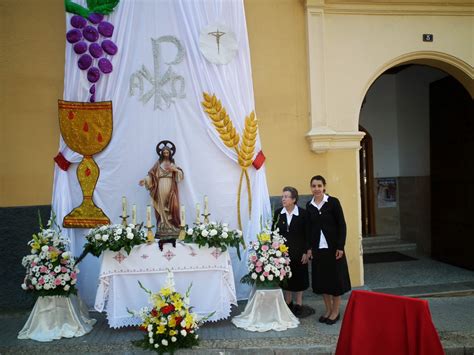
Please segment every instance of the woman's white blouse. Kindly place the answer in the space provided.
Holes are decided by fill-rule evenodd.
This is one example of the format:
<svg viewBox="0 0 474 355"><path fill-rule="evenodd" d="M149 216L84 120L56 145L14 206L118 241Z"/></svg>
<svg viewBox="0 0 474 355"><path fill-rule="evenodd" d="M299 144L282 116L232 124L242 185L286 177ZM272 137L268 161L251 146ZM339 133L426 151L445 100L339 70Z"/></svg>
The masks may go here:
<svg viewBox="0 0 474 355"><path fill-rule="evenodd" d="M311 202L311 204L317 208L319 212L320 215L321 213L320 211L322 207L328 200L329 195L324 194L322 201L318 204L315 201L313 196L313 198ZM327 241L321 228L321 230L319 248L320 249L327 249L329 248L327 242Z"/></svg>

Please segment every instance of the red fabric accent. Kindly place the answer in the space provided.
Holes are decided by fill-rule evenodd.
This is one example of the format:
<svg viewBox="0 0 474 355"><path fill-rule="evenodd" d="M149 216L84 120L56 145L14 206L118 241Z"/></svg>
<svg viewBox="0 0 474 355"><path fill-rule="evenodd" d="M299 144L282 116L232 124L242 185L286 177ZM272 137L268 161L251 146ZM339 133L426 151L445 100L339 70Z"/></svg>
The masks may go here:
<svg viewBox="0 0 474 355"><path fill-rule="evenodd" d="M54 158L53 158L56 163L62 170L67 171L69 167L71 164L62 154L60 151Z"/></svg>
<svg viewBox="0 0 474 355"><path fill-rule="evenodd" d="M397 355L401 354L412 355L431 355L444 354L440 340L431 318L428 302L424 300L365 291L356 291L352 293L346 308L336 350L336 355L377 355L381 354L388 355Z"/></svg>
<svg viewBox="0 0 474 355"><path fill-rule="evenodd" d="M260 150L258 154L256 156L252 164L257 170L260 169L264 162L266 158L262 151Z"/></svg>

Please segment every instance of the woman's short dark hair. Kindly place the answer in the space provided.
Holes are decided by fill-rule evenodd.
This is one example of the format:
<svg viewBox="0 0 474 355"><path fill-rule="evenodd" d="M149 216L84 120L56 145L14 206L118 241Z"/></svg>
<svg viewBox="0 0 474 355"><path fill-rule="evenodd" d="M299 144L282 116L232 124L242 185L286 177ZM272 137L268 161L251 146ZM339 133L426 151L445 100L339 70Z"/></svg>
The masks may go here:
<svg viewBox="0 0 474 355"><path fill-rule="evenodd" d="M292 195L290 196L295 199L295 203L299 202L298 201L298 192L296 188L290 186L286 186L283 188L283 192L288 192Z"/></svg>
<svg viewBox="0 0 474 355"><path fill-rule="evenodd" d="M326 186L326 181L324 177L320 175L315 175L317 176L313 176L310 181L310 186L314 180L317 180L322 181L324 186Z"/></svg>

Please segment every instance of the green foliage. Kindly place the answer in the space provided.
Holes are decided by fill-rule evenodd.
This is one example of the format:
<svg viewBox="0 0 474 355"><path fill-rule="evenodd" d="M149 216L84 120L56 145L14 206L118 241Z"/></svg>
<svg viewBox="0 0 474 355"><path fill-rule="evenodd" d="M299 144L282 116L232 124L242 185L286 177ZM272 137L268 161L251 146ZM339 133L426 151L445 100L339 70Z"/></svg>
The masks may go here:
<svg viewBox="0 0 474 355"><path fill-rule="evenodd" d="M71 0L65 0L65 8L66 12L73 13L81 16L86 18L92 13L97 13L107 15L113 12L115 8L118 4L120 0L87 0L87 8L75 3Z"/></svg>

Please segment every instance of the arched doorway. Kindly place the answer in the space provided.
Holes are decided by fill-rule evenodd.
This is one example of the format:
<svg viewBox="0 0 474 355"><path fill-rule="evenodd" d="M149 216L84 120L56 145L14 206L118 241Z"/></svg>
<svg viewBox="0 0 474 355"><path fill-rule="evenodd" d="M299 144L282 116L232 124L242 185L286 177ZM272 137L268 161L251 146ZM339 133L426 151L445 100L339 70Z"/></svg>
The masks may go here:
<svg viewBox="0 0 474 355"><path fill-rule="evenodd" d="M464 260L458 256L460 245L470 246L466 250L471 250L474 226L467 214L474 212L474 196L474 177L472 163L466 163L469 154L474 154L472 96L459 80L443 70L433 67L433 58L427 58L428 65L421 65L422 59L411 59L406 62L400 62L384 71L370 86L363 101L360 114L360 124L373 142L373 168L374 186L371 191L374 202L372 209L364 196L364 179L369 179L364 173L368 163L361 152L361 204L363 236L370 235L367 216L374 215L376 235L387 235L396 236L400 242L416 243L417 250L446 262L468 268L474 269L472 253L463 253L468 257ZM443 196L443 186L448 199L455 203L442 204L435 196ZM456 67L451 67L458 78L463 72ZM448 150L445 142L456 141ZM433 94L440 85L443 93ZM458 90L448 86L455 82ZM468 75L463 82L470 83ZM436 67L445 67L445 63ZM362 141L362 153L365 149ZM443 129L447 124L450 129ZM454 184L455 190L449 187Z"/></svg>

